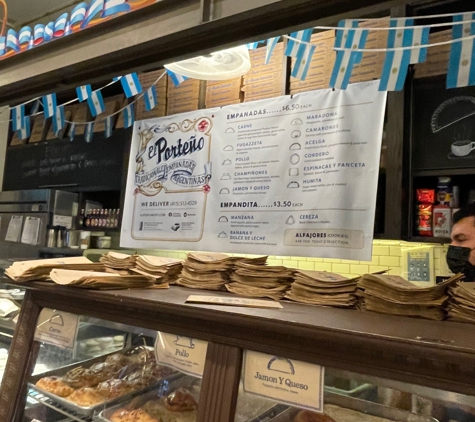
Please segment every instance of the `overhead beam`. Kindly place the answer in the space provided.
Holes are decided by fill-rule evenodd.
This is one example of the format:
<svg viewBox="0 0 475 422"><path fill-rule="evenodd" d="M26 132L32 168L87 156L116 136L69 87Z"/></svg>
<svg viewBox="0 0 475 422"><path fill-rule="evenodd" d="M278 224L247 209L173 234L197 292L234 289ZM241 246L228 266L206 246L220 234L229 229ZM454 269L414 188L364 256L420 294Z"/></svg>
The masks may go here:
<svg viewBox="0 0 475 422"><path fill-rule="evenodd" d="M355 17L386 10L397 4L405 4L404 0L379 1L375 0L163 0L153 5L22 53L0 62L0 105L11 105L47 92L58 92L87 83L99 81L134 70L147 70L177 60L240 44L312 25L333 22L344 17Z"/></svg>

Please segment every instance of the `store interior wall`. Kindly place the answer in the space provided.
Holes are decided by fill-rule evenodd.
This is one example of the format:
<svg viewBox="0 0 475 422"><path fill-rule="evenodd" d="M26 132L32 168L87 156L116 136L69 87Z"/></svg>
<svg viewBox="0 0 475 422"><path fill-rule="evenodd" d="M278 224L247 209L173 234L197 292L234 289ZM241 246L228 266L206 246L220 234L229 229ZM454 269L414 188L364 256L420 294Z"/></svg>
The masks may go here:
<svg viewBox="0 0 475 422"><path fill-rule="evenodd" d="M6 152L8 144L9 127L9 123L8 118L10 114L10 109L7 105L6 107L0 107L0 191L2 188L3 184L4 170L5 166Z"/></svg>

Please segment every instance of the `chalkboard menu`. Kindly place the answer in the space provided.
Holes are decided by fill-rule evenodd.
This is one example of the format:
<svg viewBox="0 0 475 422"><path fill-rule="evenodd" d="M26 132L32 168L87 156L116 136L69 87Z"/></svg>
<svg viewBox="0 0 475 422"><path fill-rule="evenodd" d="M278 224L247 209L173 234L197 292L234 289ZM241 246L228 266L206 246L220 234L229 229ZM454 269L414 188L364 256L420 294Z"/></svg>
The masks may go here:
<svg viewBox="0 0 475 422"><path fill-rule="evenodd" d="M45 188L53 188L75 190L120 190L123 178L123 173L127 168L128 153L132 134L131 129L120 129L113 132L112 138L106 139L104 135L95 133L92 142L86 143L83 137L79 136L72 141L66 140L56 140L35 144L12 146L7 149L3 190L15 190Z"/></svg>
<svg viewBox="0 0 475 422"><path fill-rule="evenodd" d="M468 87L453 89L446 89L445 81L414 81L413 111L413 170L433 170L463 168L473 168L475 164L475 87Z"/></svg>

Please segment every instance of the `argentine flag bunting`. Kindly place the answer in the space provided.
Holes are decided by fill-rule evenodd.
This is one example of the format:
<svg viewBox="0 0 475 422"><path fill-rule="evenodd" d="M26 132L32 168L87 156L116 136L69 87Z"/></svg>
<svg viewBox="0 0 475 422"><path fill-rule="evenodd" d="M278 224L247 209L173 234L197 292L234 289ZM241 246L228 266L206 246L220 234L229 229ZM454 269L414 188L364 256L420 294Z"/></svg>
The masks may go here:
<svg viewBox="0 0 475 422"><path fill-rule="evenodd" d="M74 123L71 123L69 133L69 139L71 143L74 140L76 128L76 123L72 122Z"/></svg>
<svg viewBox="0 0 475 422"><path fill-rule="evenodd" d="M358 26L358 21L348 20L343 20L338 22L338 27L342 29L337 29L336 32L334 47L337 48L342 48L345 44L349 31L350 28L357 28Z"/></svg>
<svg viewBox="0 0 475 422"><path fill-rule="evenodd" d="M137 73L132 73L125 76L122 76L120 80L125 94L127 98L129 98L136 95L141 93L142 89Z"/></svg>
<svg viewBox="0 0 475 422"><path fill-rule="evenodd" d="M61 37L65 34L66 28L68 21L68 17L69 17L68 13L64 13L55 21L54 26L54 37L57 38Z"/></svg>
<svg viewBox="0 0 475 422"><path fill-rule="evenodd" d="M105 111L105 106L102 94L100 91L101 90L97 90L92 92L90 96L87 99L87 100L92 116L95 117Z"/></svg>
<svg viewBox="0 0 475 422"><path fill-rule="evenodd" d="M125 108L123 112L124 114L124 128L128 128L132 126L134 123L134 107L133 103L131 104L130 104L126 107Z"/></svg>
<svg viewBox="0 0 475 422"><path fill-rule="evenodd" d="M88 122L90 123L86 123L85 132L84 136L87 143L90 143L92 140L94 124L94 122Z"/></svg>
<svg viewBox="0 0 475 422"><path fill-rule="evenodd" d="M105 136L106 138L110 138L112 135L113 117L114 116L107 116L105 120Z"/></svg>
<svg viewBox="0 0 475 422"><path fill-rule="evenodd" d="M7 33L6 44L7 49L14 50L12 51L18 52L20 51L20 47L19 43L18 36L15 30L11 29L9 29Z"/></svg>
<svg viewBox="0 0 475 422"><path fill-rule="evenodd" d="M156 89L154 85L152 85L146 92L144 96L145 106L147 111L150 111L157 106L157 98Z"/></svg>
<svg viewBox="0 0 475 422"><path fill-rule="evenodd" d="M317 46L313 44L304 44L302 43L299 48L291 74L292 77L297 78L301 80L305 80L309 69L314 52Z"/></svg>
<svg viewBox="0 0 475 422"><path fill-rule="evenodd" d="M44 41L47 42L51 41L53 39L54 35L54 22L49 22L45 27L44 37Z"/></svg>
<svg viewBox="0 0 475 422"><path fill-rule="evenodd" d="M411 30L413 31L412 42L412 46L416 47L419 46L427 46L429 43L429 38L430 26L421 26ZM425 62L427 57L427 47L423 47L417 48L411 50L410 64L413 64Z"/></svg>
<svg viewBox="0 0 475 422"><path fill-rule="evenodd" d="M188 79L188 77L179 75L167 69L166 71L175 87L180 85L182 83Z"/></svg>
<svg viewBox="0 0 475 422"><path fill-rule="evenodd" d="M6 38L5 36L1 36L0 39L0 56L3 56L6 52Z"/></svg>
<svg viewBox="0 0 475 422"><path fill-rule="evenodd" d="M248 43L247 46L248 50L253 50L258 48L258 46L259 42L251 42L253 43Z"/></svg>
<svg viewBox="0 0 475 422"><path fill-rule="evenodd" d="M45 26L42 24L36 24L34 28L34 44L37 45L41 44L43 42L44 38L45 30Z"/></svg>
<svg viewBox="0 0 475 422"><path fill-rule="evenodd" d="M311 37L313 30L312 28L303 30L296 32L290 33L290 37L295 39L288 39L286 48L284 54L286 56L297 57L298 50L301 43L298 41L310 42Z"/></svg>
<svg viewBox="0 0 475 422"><path fill-rule="evenodd" d="M32 36L32 32L31 27L27 26L20 28L19 37L19 44L22 45L29 45Z"/></svg>
<svg viewBox="0 0 475 422"><path fill-rule="evenodd" d="M86 16L88 5L87 3L83 2L75 6L71 13L70 24L73 29L77 29L81 25L84 20Z"/></svg>
<svg viewBox="0 0 475 422"><path fill-rule="evenodd" d="M474 39L469 37L475 35L475 22L471 22L462 24L456 24L457 22L466 21L471 21L475 20L475 13L468 13L459 14L454 16L454 24L452 28L453 40L461 40L452 43L449 61L448 71L446 84L447 88L451 88L475 85L475 46Z"/></svg>
<svg viewBox="0 0 475 422"><path fill-rule="evenodd" d="M362 61L362 52L356 52L351 49L363 49L367 38L368 30L354 29L349 29L346 37L343 35L344 44L343 45L344 50L337 51L336 61L333 69L330 81L330 87L338 89L346 89L349 83L354 65ZM352 22L353 28L357 28L359 22L356 21Z"/></svg>
<svg viewBox="0 0 475 422"><path fill-rule="evenodd" d="M44 113L45 118L49 118L54 116L57 107L56 94L50 94L48 95L42 97L42 98Z"/></svg>
<svg viewBox="0 0 475 422"><path fill-rule="evenodd" d="M92 92L92 88L90 84L82 86L76 88L76 91L79 101L82 102L86 100L91 96Z"/></svg>
<svg viewBox="0 0 475 422"><path fill-rule="evenodd" d="M81 26L83 28L87 27L92 20L99 15L102 14L104 7L104 0L92 0L89 6L87 11L86 16Z"/></svg>
<svg viewBox="0 0 475 422"><path fill-rule="evenodd" d="M13 131L17 131L21 129L24 125L25 117L25 106L26 105L22 104L16 106L11 109L12 129Z"/></svg>
<svg viewBox="0 0 475 422"><path fill-rule="evenodd" d="M60 106L56 108L55 113L52 120L53 124L53 130L55 134L56 134L65 127L65 117L64 106Z"/></svg>
<svg viewBox="0 0 475 422"><path fill-rule="evenodd" d="M23 140L24 139L29 138L31 133L30 126L30 120L29 116L25 116L24 120L23 127L18 130L17 133L19 138Z"/></svg>
<svg viewBox="0 0 475 422"><path fill-rule="evenodd" d="M267 40L266 51L265 62L266 66L270 61L274 50L280 38L280 36L276 37L274 37Z"/></svg>
<svg viewBox="0 0 475 422"><path fill-rule="evenodd" d="M403 89L411 57L411 49L398 50L397 47L403 47L412 46L413 40L413 29L395 29L389 30L388 37L387 47L394 50L387 51L383 67L379 88L380 91L398 91ZM390 20L390 27L396 27L413 26L413 19L399 18Z"/></svg>
<svg viewBox="0 0 475 422"><path fill-rule="evenodd" d="M104 9L102 15L103 18L118 14L119 13L126 12L130 11L131 7L129 3L128 4L126 0L105 0Z"/></svg>
<svg viewBox="0 0 475 422"><path fill-rule="evenodd" d="M33 103L29 112L30 115L36 115L39 111L41 103L39 99L36 99Z"/></svg>

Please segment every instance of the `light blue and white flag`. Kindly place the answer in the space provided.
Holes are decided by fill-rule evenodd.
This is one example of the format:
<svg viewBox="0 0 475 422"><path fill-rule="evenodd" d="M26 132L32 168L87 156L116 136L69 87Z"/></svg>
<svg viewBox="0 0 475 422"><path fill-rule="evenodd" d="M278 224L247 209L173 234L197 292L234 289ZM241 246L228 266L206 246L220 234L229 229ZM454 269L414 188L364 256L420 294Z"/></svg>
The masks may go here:
<svg viewBox="0 0 475 422"><path fill-rule="evenodd" d="M81 25L85 19L88 7L88 3L82 2L75 6L72 11L71 14L70 20L70 24L73 29L75 29Z"/></svg>
<svg viewBox="0 0 475 422"><path fill-rule="evenodd" d="M129 98L136 95L141 93L142 89L139 78L137 74L138 73L133 73L123 76L122 76L120 80L125 94L127 98Z"/></svg>
<svg viewBox="0 0 475 422"><path fill-rule="evenodd" d="M144 96L145 106L147 111L151 111L154 107L155 108L158 102L157 99L156 89L154 85L152 85L146 92Z"/></svg>
<svg viewBox="0 0 475 422"><path fill-rule="evenodd" d="M316 48L316 45L308 43L304 44L302 43L299 48L291 74L292 77L297 78L301 80L305 80L307 76L308 72L312 59L314 53Z"/></svg>
<svg viewBox="0 0 475 422"><path fill-rule="evenodd" d="M247 46L248 50L252 50L257 49L259 44L262 41L258 41L256 42L248 43Z"/></svg>
<svg viewBox="0 0 475 422"><path fill-rule="evenodd" d="M43 106L44 114L45 118L49 118L54 116L57 105L56 94L52 93L42 97Z"/></svg>
<svg viewBox="0 0 475 422"><path fill-rule="evenodd" d="M65 127L65 115L64 106L61 105L56 108L55 113L52 120L53 124L53 130L55 134L56 134Z"/></svg>
<svg viewBox="0 0 475 422"><path fill-rule="evenodd" d="M74 140L76 128L76 122L75 124L74 122L70 124L69 135L69 139L71 143Z"/></svg>
<svg viewBox="0 0 475 422"><path fill-rule="evenodd" d="M177 74L167 69L167 73L172 81L172 84L173 82L174 86L178 86L185 81L188 80L188 77L180 75Z"/></svg>
<svg viewBox="0 0 475 422"><path fill-rule="evenodd" d="M119 81L122 77L123 76L117 76L119 77L114 77L113 80L115 82Z"/></svg>
<svg viewBox="0 0 475 422"><path fill-rule="evenodd" d="M92 140L94 126L94 122L88 122L90 123L86 123L85 130L85 135L84 133L85 141L89 144Z"/></svg>
<svg viewBox="0 0 475 422"><path fill-rule="evenodd" d="M89 108L93 117L95 117L105 111L105 106L102 94L100 90L97 90L92 92L90 96L87 98L87 102L89 106Z"/></svg>
<svg viewBox="0 0 475 422"><path fill-rule="evenodd" d="M59 17L58 17L54 23L54 37L57 38L64 36L65 33L69 15L68 13L64 13Z"/></svg>
<svg viewBox="0 0 475 422"><path fill-rule="evenodd" d="M6 52L6 38L5 36L1 36L0 39L0 56L3 56Z"/></svg>
<svg viewBox="0 0 475 422"><path fill-rule="evenodd" d="M34 28L34 44L37 45L41 44L44 41L45 27L43 24L36 24Z"/></svg>
<svg viewBox="0 0 475 422"><path fill-rule="evenodd" d="M358 26L358 21L350 20L352 19L346 19L348 20L343 20L339 21L338 26L339 29L336 30L336 33L334 45L335 48L341 48L345 45L347 37L348 37L349 31L352 28L357 28Z"/></svg>
<svg viewBox="0 0 475 422"><path fill-rule="evenodd" d="M129 5L126 0L105 0L104 9L102 15L102 17L109 17L116 14L125 12L129 12L131 9L130 3Z"/></svg>
<svg viewBox="0 0 475 422"><path fill-rule="evenodd" d="M454 24L452 28L453 40L461 40L452 43L449 61L448 71L446 84L447 88L451 88L475 85L475 46L474 39L469 37L475 35L475 22L470 22L462 24L455 24L458 22L475 20L475 13L468 12L468 13L459 14L454 16Z"/></svg>
<svg viewBox="0 0 475 422"><path fill-rule="evenodd" d="M310 42L311 37L313 30L312 28L308 29L295 32L291 33L290 36L293 39L288 39L286 48L284 52L285 56L296 57L301 43L300 41L306 42Z"/></svg>
<svg viewBox="0 0 475 422"><path fill-rule="evenodd" d="M54 22L49 22L45 27L44 37L44 41L47 42L51 41L53 39L54 35Z"/></svg>
<svg viewBox="0 0 475 422"><path fill-rule="evenodd" d="M29 138L31 133L30 126L30 120L29 116L25 116L24 119L23 127L18 130L17 133L19 138L23 140L24 139Z"/></svg>
<svg viewBox="0 0 475 422"><path fill-rule="evenodd" d="M38 99L36 99L33 103L30 109L29 114L32 115L36 115L39 111L41 104L40 100Z"/></svg>
<svg viewBox="0 0 475 422"><path fill-rule="evenodd" d="M18 36L15 30L11 29L9 29L7 33L6 42L6 48L12 50L16 52L20 52L20 47L19 43Z"/></svg>
<svg viewBox="0 0 475 422"><path fill-rule="evenodd" d="M412 46L416 47L421 46L426 46L429 44L429 40L430 26L421 26L413 29ZM411 50L410 64L422 63L426 61L427 55L427 47L423 47L419 48L415 48Z"/></svg>
<svg viewBox="0 0 475 422"><path fill-rule="evenodd" d="M90 84L86 85L84 85L76 88L76 91L79 101L82 102L86 100L91 96L92 92L92 88Z"/></svg>
<svg viewBox="0 0 475 422"><path fill-rule="evenodd" d="M92 20L96 17L101 14L104 8L104 0L92 0L89 6L87 11L86 16L81 26L83 28L87 27Z"/></svg>
<svg viewBox="0 0 475 422"><path fill-rule="evenodd" d="M350 29L348 30L346 38L343 45L344 50L337 51L336 59L330 81L330 87L338 89L346 89L349 83L354 65L362 61L362 52L352 51L354 49L363 49L367 38L368 30L356 29L358 22L353 22L352 25L355 25L355 29Z"/></svg>
<svg viewBox="0 0 475 422"><path fill-rule="evenodd" d="M71 26L69 20L66 25L65 31L64 34L66 36L71 34L72 32Z"/></svg>
<svg viewBox="0 0 475 422"><path fill-rule="evenodd" d="M13 131L17 131L21 129L24 125L25 117L25 104L21 104L16 106L11 109L12 129Z"/></svg>
<svg viewBox="0 0 475 422"><path fill-rule="evenodd" d="M25 26L21 28L19 34L19 44L22 45L29 45L32 37L32 32L31 27L27 26Z"/></svg>
<svg viewBox="0 0 475 422"><path fill-rule="evenodd" d="M134 107L133 103L126 106L123 112L124 114L124 127L127 128L131 127L134 123Z"/></svg>
<svg viewBox="0 0 475 422"><path fill-rule="evenodd" d="M402 29L397 29L389 30L388 35L387 48L391 50L386 52L379 88L380 91L398 91L403 89L411 58L411 49L406 49L402 50L397 48L412 46L413 42L413 29ZM398 18L390 20L390 27L398 27L413 26L413 19L403 18Z"/></svg>
<svg viewBox="0 0 475 422"><path fill-rule="evenodd" d="M113 116L107 116L105 119L105 136L106 138L110 138L112 136L113 122Z"/></svg>
<svg viewBox="0 0 475 422"><path fill-rule="evenodd" d="M274 50L280 38L280 36L276 37L274 37L267 40L266 50L265 63L267 65L268 65L270 61Z"/></svg>

